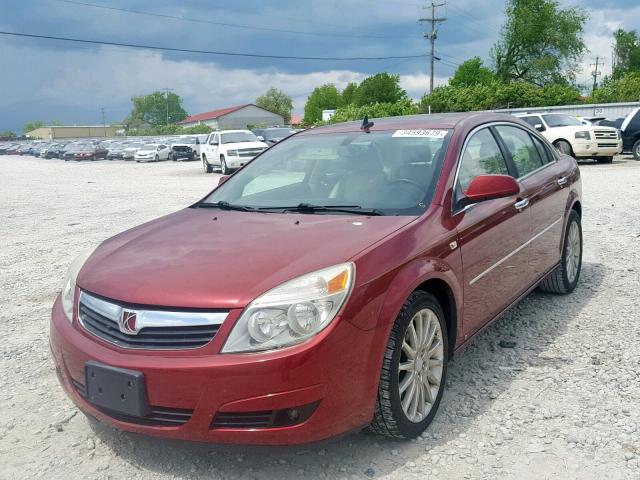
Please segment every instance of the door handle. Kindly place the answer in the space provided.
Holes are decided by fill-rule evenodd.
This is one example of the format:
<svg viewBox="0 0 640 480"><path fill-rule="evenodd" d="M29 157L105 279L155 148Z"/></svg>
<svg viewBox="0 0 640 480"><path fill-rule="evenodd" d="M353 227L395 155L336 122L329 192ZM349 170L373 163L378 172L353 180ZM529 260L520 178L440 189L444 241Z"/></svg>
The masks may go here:
<svg viewBox="0 0 640 480"><path fill-rule="evenodd" d="M561 177L560 176L557 180L557 184L561 187L564 187L568 182L568 178L565 176Z"/></svg>
<svg viewBox="0 0 640 480"><path fill-rule="evenodd" d="M529 204L529 199L527 198L520 200L515 203L514 206L517 209L515 210L521 211L526 208Z"/></svg>

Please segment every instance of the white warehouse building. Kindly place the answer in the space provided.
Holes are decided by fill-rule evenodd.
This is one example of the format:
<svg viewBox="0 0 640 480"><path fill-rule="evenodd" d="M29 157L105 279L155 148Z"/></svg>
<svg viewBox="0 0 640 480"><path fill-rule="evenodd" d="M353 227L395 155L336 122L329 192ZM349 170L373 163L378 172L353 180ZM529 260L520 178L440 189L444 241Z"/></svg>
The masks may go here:
<svg viewBox="0 0 640 480"><path fill-rule="evenodd" d="M269 111L253 104L239 105L241 106L230 107L202 113L190 116L178 123L184 127L188 127L198 125L206 125L215 130L234 129L245 129L249 126L267 126L284 125L284 118L280 115Z"/></svg>

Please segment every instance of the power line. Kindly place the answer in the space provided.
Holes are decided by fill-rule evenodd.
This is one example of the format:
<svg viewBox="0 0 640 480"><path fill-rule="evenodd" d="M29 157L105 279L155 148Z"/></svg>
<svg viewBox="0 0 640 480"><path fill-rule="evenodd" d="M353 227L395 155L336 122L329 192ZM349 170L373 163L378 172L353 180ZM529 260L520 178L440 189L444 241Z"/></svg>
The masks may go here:
<svg viewBox="0 0 640 480"><path fill-rule="evenodd" d="M408 38L415 38L412 36L375 35L322 32L293 30L242 24L225 22L221 22L199 18L193 18L181 16L165 14L155 12L129 9L98 4L83 2L75 0L53 0L62 3L102 9L119 12L168 19L214 25L225 27L275 32L280 33L326 37L361 38L395 39Z"/></svg>
<svg viewBox="0 0 640 480"><path fill-rule="evenodd" d="M435 41L437 38L437 34L436 25L439 23L443 23L447 19L443 17L436 18L436 8L444 6L444 3L436 4L432 0L431 5L431 18L423 18L419 19L419 22L430 22L431 26L431 29L429 33L424 33L424 37L430 39L430 88L429 93L432 93L434 81L434 55Z"/></svg>
<svg viewBox="0 0 640 480"><path fill-rule="evenodd" d="M348 61L371 60L386 60L405 59L426 57L428 55L423 54L399 56L350 57L317 57L295 56L261 54L205 50L178 48L117 42L104 41L74 38L12 32L0 31L0 35L71 42L87 44L104 45L142 49L188 53L214 55L220 56L243 57L273 59L302 60L325 61Z"/></svg>

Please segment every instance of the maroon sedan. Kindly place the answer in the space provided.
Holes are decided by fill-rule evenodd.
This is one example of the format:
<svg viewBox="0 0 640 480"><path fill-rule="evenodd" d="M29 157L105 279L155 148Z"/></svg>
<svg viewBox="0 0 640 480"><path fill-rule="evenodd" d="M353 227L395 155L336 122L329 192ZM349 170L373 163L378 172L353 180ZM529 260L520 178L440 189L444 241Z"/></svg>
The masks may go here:
<svg viewBox="0 0 640 480"><path fill-rule="evenodd" d="M74 262L52 312L51 345L60 381L82 412L123 430L188 440L256 444L294 444L310 442L366 427L390 437L416 437L435 417L443 392L449 358L480 331L535 288L554 293L569 293L577 286L582 254L580 173L574 158L560 154L524 122L507 115L474 113L381 119L363 129L355 122L303 131L271 147L195 205L117 235Z"/></svg>

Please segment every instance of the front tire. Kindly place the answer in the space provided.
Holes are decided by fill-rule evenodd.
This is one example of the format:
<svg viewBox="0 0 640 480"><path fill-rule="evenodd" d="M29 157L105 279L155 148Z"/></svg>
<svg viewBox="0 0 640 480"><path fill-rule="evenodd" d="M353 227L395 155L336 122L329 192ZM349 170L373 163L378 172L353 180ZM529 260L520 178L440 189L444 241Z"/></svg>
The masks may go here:
<svg viewBox="0 0 640 480"><path fill-rule="evenodd" d="M207 161L206 155L203 154L202 156L203 170L205 174L212 173L213 170L211 166Z"/></svg>
<svg viewBox="0 0 640 480"><path fill-rule="evenodd" d="M220 157L220 166L221 174L223 175L227 175L229 174L229 170L226 163L225 157L222 154Z"/></svg>
<svg viewBox="0 0 640 480"><path fill-rule="evenodd" d="M558 140L553 144L556 149L561 153L565 155L573 156L572 148L571 146L567 141L563 140Z"/></svg>
<svg viewBox="0 0 640 480"><path fill-rule="evenodd" d="M575 288L578 282L581 271L582 259L582 238L581 221L580 217L575 210L571 210L565 231L562 258L561 264L556 267L539 285L540 290L551 293L562 294L567 294L572 292Z"/></svg>
<svg viewBox="0 0 640 480"><path fill-rule="evenodd" d="M634 144L632 148L633 156L635 160L640 160L640 140L637 140Z"/></svg>
<svg viewBox="0 0 640 480"><path fill-rule="evenodd" d="M421 434L432 421L435 416L443 394L446 377L449 349L447 331L444 314L437 300L429 292L415 291L405 302L391 330L384 356L377 397L374 418L368 429L383 436L399 438L414 438Z"/></svg>

